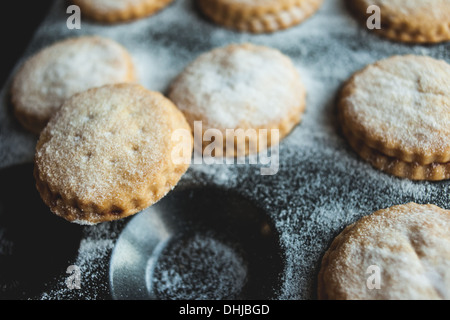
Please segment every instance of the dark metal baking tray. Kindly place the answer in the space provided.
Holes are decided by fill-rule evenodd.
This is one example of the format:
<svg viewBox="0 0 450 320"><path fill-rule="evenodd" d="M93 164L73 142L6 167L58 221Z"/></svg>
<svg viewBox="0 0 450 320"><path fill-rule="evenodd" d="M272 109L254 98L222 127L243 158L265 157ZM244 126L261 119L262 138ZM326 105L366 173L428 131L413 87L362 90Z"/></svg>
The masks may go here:
<svg viewBox="0 0 450 320"><path fill-rule="evenodd" d="M123 220L91 226L75 225L53 215L42 202L35 188L32 174L34 149L37 138L23 130L13 116L9 99L9 80L1 91L0 128L0 299L312 299L316 299L316 278L323 255L332 240L344 227L375 210L412 201L419 203L432 203L450 210L450 182L415 182L396 178L375 170L356 155L341 136L335 115L335 99L340 87L352 73L377 60L397 54L422 54L450 61L450 44L424 45L409 45L391 42L371 33L351 16L342 0L327 0L317 14L299 26L271 34L255 35L231 31L210 22L201 15L192 0L178 0L157 15L130 23L106 26L83 20L81 30L69 30L66 25L68 2L55 0L50 11L38 29L17 67L28 57L43 47L66 37L93 34L109 37L123 44L132 54L139 71L141 83L148 88L165 93L170 82L190 62L200 54L213 48L235 42L251 42L276 48L292 58L301 75L308 92L307 109L302 123L280 144L279 171L274 175L264 176L259 173L263 165L245 164L219 165L193 164L175 189L153 207ZM70 266L75 266L79 272L80 289L70 287L74 274Z"/></svg>

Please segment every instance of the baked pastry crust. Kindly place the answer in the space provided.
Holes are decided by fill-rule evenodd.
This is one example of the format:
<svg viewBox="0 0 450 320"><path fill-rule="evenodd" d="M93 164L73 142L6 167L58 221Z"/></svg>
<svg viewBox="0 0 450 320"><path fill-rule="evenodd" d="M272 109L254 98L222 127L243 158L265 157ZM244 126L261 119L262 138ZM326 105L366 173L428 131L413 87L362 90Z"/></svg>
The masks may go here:
<svg viewBox="0 0 450 320"><path fill-rule="evenodd" d="M391 0L387 1L379 0L348 0L350 7L357 17L365 22L368 17L366 12L368 7L372 5L377 5L381 11L381 29L373 29L379 34L394 41L410 43L437 43L450 40L450 2L447 0Z"/></svg>
<svg viewBox="0 0 450 320"><path fill-rule="evenodd" d="M74 4L79 6L83 14L93 20L103 23L107 23L111 24L123 22L127 22L143 18L154 14L170 4L174 0L72 0Z"/></svg>
<svg viewBox="0 0 450 320"><path fill-rule="evenodd" d="M230 28L245 32L260 33L269 33L288 28L301 23L315 13L321 6L323 0L240 0L197 0L198 5L202 12L214 22Z"/></svg>
<svg viewBox="0 0 450 320"><path fill-rule="evenodd" d="M113 83L131 82L136 80L136 73L132 57L123 46L112 40L97 36L83 36L59 41L43 49L25 61L14 77L11 88L11 96L15 115L24 128L38 135L54 113L60 108L64 101L74 94L91 88Z"/></svg>
<svg viewBox="0 0 450 320"><path fill-rule="evenodd" d="M272 129L278 130L279 139L283 139L301 120L304 111L306 107L306 92L299 75L291 60L276 49L246 43L242 44L232 44L225 47L217 48L200 56L189 65L185 69L171 84L169 92L169 97L185 115L193 131L195 121L202 121L203 134L210 129L218 129L223 136L223 151L216 150L215 156L231 156L246 155L262 150L259 137L260 130L267 130L267 144L263 144L264 148L274 144L271 134ZM227 150L227 129L238 130L255 129L257 136L248 136L245 146L235 142L235 151ZM211 141L203 141L202 145L194 147L200 152L209 145ZM256 146L255 150L249 146Z"/></svg>
<svg viewBox="0 0 450 320"><path fill-rule="evenodd" d="M36 149L34 174L38 191L53 213L70 221L82 224L95 224L100 222L120 219L134 214L155 203L174 187L189 166L192 148L192 139L186 147L190 154L183 154L186 160L181 163L173 161L172 153L178 142L172 140L172 133L179 129L184 130L190 134L190 129L183 115L172 102L159 93L150 91L137 84L116 84L88 90L75 95L66 102L41 133Z"/></svg>
<svg viewBox="0 0 450 320"><path fill-rule="evenodd" d="M448 165L450 161L450 94L450 66L446 62L423 56L406 55L392 57L377 62L354 74L342 89L338 104L338 116L344 134L357 153L380 169L401 177L417 180L437 180L448 179Z"/></svg>
<svg viewBox="0 0 450 320"><path fill-rule="evenodd" d="M322 259L322 265L318 277L318 299L325 300L416 300L450 299L450 212L431 204L421 205L414 203L409 203L380 210L361 219L343 230L334 240ZM378 266L380 273L380 289L368 289L367 282L371 274L366 271L371 266Z"/></svg>

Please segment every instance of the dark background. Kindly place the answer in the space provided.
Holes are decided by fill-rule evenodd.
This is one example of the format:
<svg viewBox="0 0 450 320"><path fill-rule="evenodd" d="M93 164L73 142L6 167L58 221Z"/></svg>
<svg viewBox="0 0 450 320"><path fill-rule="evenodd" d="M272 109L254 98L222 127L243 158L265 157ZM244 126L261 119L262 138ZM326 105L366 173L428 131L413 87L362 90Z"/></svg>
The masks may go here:
<svg viewBox="0 0 450 320"><path fill-rule="evenodd" d="M1 40L2 44L0 64L0 85L3 87L11 71L19 59L23 54L35 31L45 16L53 0L14 0L10 1L2 1L0 12Z"/></svg>

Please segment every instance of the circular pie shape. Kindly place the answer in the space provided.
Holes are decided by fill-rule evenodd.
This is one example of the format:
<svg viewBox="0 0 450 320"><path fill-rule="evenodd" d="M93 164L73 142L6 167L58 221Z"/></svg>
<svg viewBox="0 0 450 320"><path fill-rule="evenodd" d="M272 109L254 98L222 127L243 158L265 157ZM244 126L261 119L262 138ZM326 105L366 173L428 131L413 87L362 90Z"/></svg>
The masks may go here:
<svg viewBox="0 0 450 320"><path fill-rule="evenodd" d="M441 166L443 173L441 179L448 178L449 174L446 169L450 160L450 92L450 65L443 61L437 60L430 57L407 55L391 57L377 62L356 73L346 84L341 93L338 106L339 117L345 136L351 141L353 146L363 143L365 148L408 164L413 164L417 166Z"/></svg>
<svg viewBox="0 0 450 320"><path fill-rule="evenodd" d="M341 300L421 300L442 299L446 300L450 298L450 212L434 205L422 205L410 203L381 210L361 219L348 227L339 235L335 239L323 258L318 280L318 299Z"/></svg>
<svg viewBox="0 0 450 320"><path fill-rule="evenodd" d="M349 3L354 12L361 20L366 21L368 17L367 10L369 6L375 5L380 8L381 18L381 29L375 29L379 34L392 40L410 43L436 43L450 40L450 1L446 0L391 0L387 1L383 0L350 0Z"/></svg>
<svg viewBox="0 0 450 320"><path fill-rule="evenodd" d="M96 21L104 23L112 23L127 22L149 16L169 5L174 0L72 0L74 4L79 6L83 14Z"/></svg>
<svg viewBox="0 0 450 320"><path fill-rule="evenodd" d="M219 130L223 136L223 153L227 155L248 154L254 149L261 150L258 139L258 134L250 138L246 146L235 145L236 151L226 150L226 142L227 130L248 129L253 129L259 133L265 129L270 137L271 129L278 130L280 139L287 135L300 121L305 108L305 90L300 77L291 60L276 49L250 44L232 44L203 54L193 62L175 79L170 88L169 97L185 115L189 123L194 130L194 121L201 121L203 133L210 129ZM207 146L211 142L205 141L203 147ZM248 148L253 142L256 148ZM266 143L271 144L271 136Z"/></svg>
<svg viewBox="0 0 450 320"><path fill-rule="evenodd" d="M149 91L137 84L115 84L92 89L75 95L66 102L42 132L36 148L35 163L35 176L37 187L44 201L55 214L73 222L84 224L90 224L119 219L136 213L156 202L175 186L188 167L192 149L192 139L185 141L188 152L182 155L186 161L173 161L172 152L179 143L172 141L172 134L176 129L184 130L190 134L190 129L182 113L166 98L159 93Z"/></svg>
<svg viewBox="0 0 450 320"><path fill-rule="evenodd" d="M199 7L205 15L215 22L230 28L245 32L260 33L266 33L273 32L291 27L302 22L315 13L321 6L323 0L197 0Z"/></svg>
<svg viewBox="0 0 450 320"><path fill-rule="evenodd" d="M37 134L41 132L53 114L60 108L64 101L74 94L91 88L114 83L135 81L135 70L131 56L124 47L112 40L96 36L84 36L60 41L43 49L25 62L14 77L11 90L14 113L21 124L30 131Z"/></svg>

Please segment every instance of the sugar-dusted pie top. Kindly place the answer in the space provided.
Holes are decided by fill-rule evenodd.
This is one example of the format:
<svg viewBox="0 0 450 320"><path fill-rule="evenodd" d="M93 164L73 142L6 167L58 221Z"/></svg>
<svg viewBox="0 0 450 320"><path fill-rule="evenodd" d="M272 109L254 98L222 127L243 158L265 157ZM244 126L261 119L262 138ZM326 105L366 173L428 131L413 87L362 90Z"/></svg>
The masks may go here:
<svg viewBox="0 0 450 320"><path fill-rule="evenodd" d="M413 203L400 205L378 211L373 214L363 218L347 228L335 239L324 257L319 277L319 299L348 299L353 300L376 299L390 300L397 299L405 300L426 299L450 299L450 211L431 205L421 205ZM374 273L372 266L378 267L380 288L369 290L367 283L374 284L375 278L369 279Z"/></svg>
<svg viewBox="0 0 450 320"><path fill-rule="evenodd" d="M450 10L450 0L370 0L356 0L363 2L368 7L372 5L376 5L380 7L382 15L386 17L393 17L413 21L417 18L421 18L422 20L416 22L421 23L436 23L436 20L450 22L449 18ZM426 21L422 21L425 17Z"/></svg>

